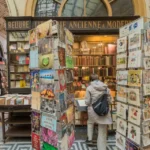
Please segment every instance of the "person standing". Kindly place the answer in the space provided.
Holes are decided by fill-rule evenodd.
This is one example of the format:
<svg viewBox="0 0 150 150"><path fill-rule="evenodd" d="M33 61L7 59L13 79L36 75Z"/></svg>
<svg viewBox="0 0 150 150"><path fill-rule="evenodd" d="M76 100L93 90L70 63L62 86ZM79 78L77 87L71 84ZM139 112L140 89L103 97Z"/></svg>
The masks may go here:
<svg viewBox="0 0 150 150"><path fill-rule="evenodd" d="M106 150L107 144L107 125L112 124L112 119L109 111L106 116L100 116L95 113L93 108L92 105L95 101L96 102L98 96L102 95L104 91L105 92L106 91L108 95L108 102L111 103L112 96L111 98L110 93L110 91L107 86L107 85L100 81L97 74L92 74L90 77L90 81L91 81L90 85L87 87L86 92L86 98L85 102L88 107L88 115L87 130L88 138L87 143L92 143L93 136L94 124L94 123L98 124L98 131L97 146L98 150Z"/></svg>

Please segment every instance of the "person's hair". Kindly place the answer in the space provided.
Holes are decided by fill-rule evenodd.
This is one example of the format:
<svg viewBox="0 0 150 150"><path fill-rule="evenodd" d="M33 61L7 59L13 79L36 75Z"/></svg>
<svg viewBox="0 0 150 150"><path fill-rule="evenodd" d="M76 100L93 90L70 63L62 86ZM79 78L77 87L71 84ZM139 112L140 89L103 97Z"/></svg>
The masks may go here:
<svg viewBox="0 0 150 150"><path fill-rule="evenodd" d="M94 74L90 75L90 81L98 80L99 78L97 74Z"/></svg>

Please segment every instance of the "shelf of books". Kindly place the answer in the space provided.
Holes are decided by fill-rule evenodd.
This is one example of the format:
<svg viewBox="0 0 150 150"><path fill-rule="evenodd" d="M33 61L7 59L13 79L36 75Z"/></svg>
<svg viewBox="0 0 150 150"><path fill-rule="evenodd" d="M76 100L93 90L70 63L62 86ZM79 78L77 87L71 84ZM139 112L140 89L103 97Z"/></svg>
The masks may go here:
<svg viewBox="0 0 150 150"><path fill-rule="evenodd" d="M95 73L99 75L99 79L108 85L108 86L111 90L111 93L115 100L116 92L116 45L114 42L113 44L98 42L91 43L86 41L75 41L74 45L73 46L73 51L74 71L74 81L73 85L75 90L75 98L78 99L84 99L85 97L86 88L89 84L90 74ZM80 112L76 110L75 118L76 122L75 121L76 125L86 125L87 123L88 115L87 117L87 112ZM116 129L116 103L117 102L113 101L112 105L110 105L111 112L114 123L109 128L111 131Z"/></svg>
<svg viewBox="0 0 150 150"><path fill-rule="evenodd" d="M149 65L150 55L150 50L149 46L150 40L150 27L146 22L144 27L144 20L145 19L141 18L125 26L120 29L120 37L117 43L117 123L116 146L122 150L126 149L143 150L150 150L150 128L149 130L150 122L150 113L149 109L150 107L149 103L150 99L150 91L149 93L150 85L150 69Z"/></svg>
<svg viewBox="0 0 150 150"><path fill-rule="evenodd" d="M71 53L72 46L74 41L74 37L70 31L66 29L56 21L50 20L46 22L39 25L34 29L29 31L30 41L30 59L31 79L32 103L32 113L31 117L32 127L32 147L37 150L43 150L52 149L56 150L65 149L70 149L75 139L74 122L74 100L73 77L73 61Z"/></svg>
<svg viewBox="0 0 150 150"><path fill-rule="evenodd" d="M28 32L26 31L21 31L19 32L9 32L9 50L8 55L9 53L8 61L9 63L8 67L9 75L9 89L10 93L30 93L30 77L29 60L29 43Z"/></svg>

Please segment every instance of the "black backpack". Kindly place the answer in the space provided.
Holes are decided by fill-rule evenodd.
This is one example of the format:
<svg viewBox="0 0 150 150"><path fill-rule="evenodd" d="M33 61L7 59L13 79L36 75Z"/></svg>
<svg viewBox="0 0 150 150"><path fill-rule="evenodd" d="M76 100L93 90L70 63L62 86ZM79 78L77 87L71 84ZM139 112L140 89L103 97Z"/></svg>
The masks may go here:
<svg viewBox="0 0 150 150"><path fill-rule="evenodd" d="M107 92L103 92L101 95L96 98L97 99L96 102L93 103L92 106L95 113L100 116L106 116L108 114L109 110L109 105L108 98L109 94L108 96Z"/></svg>

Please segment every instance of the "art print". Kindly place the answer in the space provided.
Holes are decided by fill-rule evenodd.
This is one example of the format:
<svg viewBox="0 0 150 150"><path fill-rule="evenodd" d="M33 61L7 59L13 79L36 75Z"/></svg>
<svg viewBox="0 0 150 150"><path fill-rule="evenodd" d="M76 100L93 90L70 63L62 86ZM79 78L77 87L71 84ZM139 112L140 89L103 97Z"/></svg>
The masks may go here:
<svg viewBox="0 0 150 150"><path fill-rule="evenodd" d="M128 105L121 103L117 102L117 116L118 116L124 119L127 119L127 115Z"/></svg>
<svg viewBox="0 0 150 150"><path fill-rule="evenodd" d="M74 119L74 106L73 105L69 107L66 111L66 112L68 123L72 122Z"/></svg>
<svg viewBox="0 0 150 150"><path fill-rule="evenodd" d="M66 66L65 57L65 49L61 47L58 47L58 54L60 66L62 67Z"/></svg>
<svg viewBox="0 0 150 150"><path fill-rule="evenodd" d="M147 29L147 41L149 44L150 40L150 29Z"/></svg>
<svg viewBox="0 0 150 150"><path fill-rule="evenodd" d="M143 84L149 84L150 82L150 70L143 70Z"/></svg>
<svg viewBox="0 0 150 150"><path fill-rule="evenodd" d="M72 56L72 52L73 50L71 45L67 44L66 45L66 55L71 56Z"/></svg>
<svg viewBox="0 0 150 150"><path fill-rule="evenodd" d="M30 69L38 68L39 67L38 63L39 65L38 54L38 47L31 47L30 50ZM24 62L24 64L25 64L25 63Z"/></svg>
<svg viewBox="0 0 150 150"><path fill-rule="evenodd" d="M126 150L140 150L139 146L132 142L131 140L127 139L126 144Z"/></svg>
<svg viewBox="0 0 150 150"><path fill-rule="evenodd" d="M140 118L141 120L141 109L131 106L129 106L129 108L128 121L129 121L137 125L140 125L141 121Z"/></svg>
<svg viewBox="0 0 150 150"><path fill-rule="evenodd" d="M53 131L43 127L41 129L41 137L44 142L46 142L51 145L55 147L57 147L58 141L58 137L56 133L56 132Z"/></svg>
<svg viewBox="0 0 150 150"><path fill-rule="evenodd" d="M140 48L141 46L141 33L139 32L131 34L130 34L128 39L129 43L128 41L129 44L128 47L130 49Z"/></svg>
<svg viewBox="0 0 150 150"><path fill-rule="evenodd" d="M150 109L150 97L145 97L144 100L144 108L149 109Z"/></svg>
<svg viewBox="0 0 150 150"><path fill-rule="evenodd" d="M71 129L70 127L69 131L67 131L69 137L68 138L68 149L72 149L71 148L75 140L75 133L74 129ZM69 132L70 132L70 133L69 134Z"/></svg>
<svg viewBox="0 0 150 150"><path fill-rule="evenodd" d="M52 22L52 35L54 35L58 33L58 30L59 26L58 21L54 20Z"/></svg>
<svg viewBox="0 0 150 150"><path fill-rule="evenodd" d="M150 134L145 134L147 135L142 135L143 146L147 146L150 145Z"/></svg>
<svg viewBox="0 0 150 150"><path fill-rule="evenodd" d="M60 111L63 112L66 110L65 98L65 94L64 93L60 93L59 96L59 101Z"/></svg>
<svg viewBox="0 0 150 150"><path fill-rule="evenodd" d="M150 109L144 109L143 112L143 117L144 121L146 121L150 120Z"/></svg>
<svg viewBox="0 0 150 150"><path fill-rule="evenodd" d="M117 40L117 53L124 52L127 50L127 37L124 37Z"/></svg>
<svg viewBox="0 0 150 150"><path fill-rule="evenodd" d="M32 148L36 149L37 150L41 150L40 145L40 135L36 134L32 132Z"/></svg>
<svg viewBox="0 0 150 150"><path fill-rule="evenodd" d="M146 96L150 95L150 84L143 84L143 88L144 96Z"/></svg>
<svg viewBox="0 0 150 150"><path fill-rule="evenodd" d="M58 75L60 86L60 90L63 91L66 89L66 85L65 76L65 72L62 68L61 70L58 70Z"/></svg>
<svg viewBox="0 0 150 150"><path fill-rule="evenodd" d="M124 150L126 146L126 138L120 134L118 133L116 133L116 145L120 150Z"/></svg>
<svg viewBox="0 0 150 150"><path fill-rule="evenodd" d="M150 133L150 121L146 121L142 123L142 125L143 133L146 134Z"/></svg>
<svg viewBox="0 0 150 150"><path fill-rule="evenodd" d="M135 51L129 52L128 64L128 68L138 68L142 66L142 62L141 59L142 55L142 51L141 50L137 50Z"/></svg>
<svg viewBox="0 0 150 150"><path fill-rule="evenodd" d="M70 93L74 93L74 89L73 82L70 83L69 83L65 86L67 87L67 91L70 95Z"/></svg>
<svg viewBox="0 0 150 150"><path fill-rule="evenodd" d="M150 58L149 57L145 57L143 61L144 61L144 68L146 69L150 69Z"/></svg>
<svg viewBox="0 0 150 150"><path fill-rule="evenodd" d="M126 70L124 71L117 71L116 80L117 78L117 84L122 85L127 85L127 81L128 71Z"/></svg>
<svg viewBox="0 0 150 150"><path fill-rule="evenodd" d="M123 54L118 54L117 57L117 69L120 69L128 67L127 66L127 54L125 53Z"/></svg>
<svg viewBox="0 0 150 150"><path fill-rule="evenodd" d="M51 130L55 132L56 132L57 126L57 118L49 113L43 112L42 111L41 118L41 126Z"/></svg>
<svg viewBox="0 0 150 150"><path fill-rule="evenodd" d="M38 134L40 133L40 113L34 112L32 112L32 116L31 120L32 126L31 125L32 129L32 132L34 132Z"/></svg>
<svg viewBox="0 0 150 150"><path fill-rule="evenodd" d="M67 94L66 98L66 102L67 108L73 104L75 100L75 98L74 93L70 93L72 94Z"/></svg>
<svg viewBox="0 0 150 150"><path fill-rule="evenodd" d="M144 52L145 56L150 56L150 44L145 44L144 47Z"/></svg>
<svg viewBox="0 0 150 150"><path fill-rule="evenodd" d="M66 56L66 68L70 68L70 69L74 68L73 57L69 56Z"/></svg>
<svg viewBox="0 0 150 150"><path fill-rule="evenodd" d="M72 45L73 45L74 41L74 37L72 33L73 32L71 32L67 29L65 29L65 34L66 38L65 36L66 40L65 38L67 44Z"/></svg>
<svg viewBox="0 0 150 150"><path fill-rule="evenodd" d="M39 71L35 70L33 71L31 71L30 77L31 75L30 80L30 86L32 91L39 91Z"/></svg>
<svg viewBox="0 0 150 150"><path fill-rule="evenodd" d="M117 87L117 100L121 101L122 102L127 102L127 88L126 87L118 86Z"/></svg>
<svg viewBox="0 0 150 150"><path fill-rule="evenodd" d="M130 123L128 123L128 138L134 142L140 145L140 141L141 133L140 128Z"/></svg>
<svg viewBox="0 0 150 150"><path fill-rule="evenodd" d="M71 82L75 81L74 80L74 75L73 70L65 70L65 75L66 83Z"/></svg>
<svg viewBox="0 0 150 150"><path fill-rule="evenodd" d="M38 45L37 44L37 36L36 29L33 29L28 32L29 34L29 41L30 47Z"/></svg>
<svg viewBox="0 0 150 150"><path fill-rule="evenodd" d="M119 118L117 118L117 132L121 133L122 135L126 136L127 124L128 123L124 120Z"/></svg>
<svg viewBox="0 0 150 150"><path fill-rule="evenodd" d="M142 70L129 70L128 73L128 86L133 86L140 87L142 82Z"/></svg>
<svg viewBox="0 0 150 150"><path fill-rule="evenodd" d="M35 110L40 110L40 93L38 92L32 91L32 97L31 104L31 108Z"/></svg>
<svg viewBox="0 0 150 150"><path fill-rule="evenodd" d="M133 105L140 106L140 90L138 89L133 88L129 88L127 89L128 93L128 103Z"/></svg>

